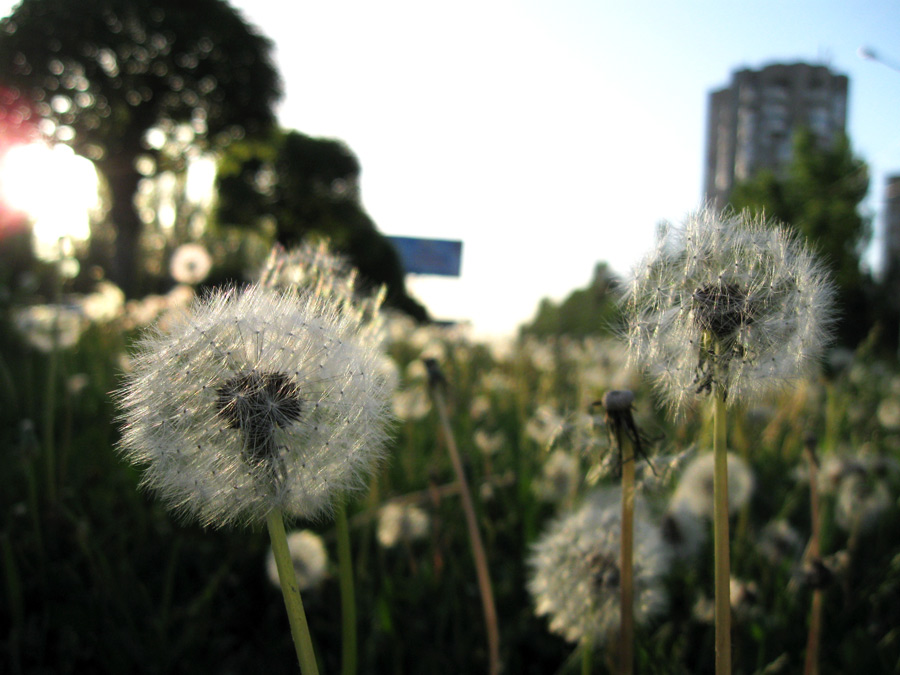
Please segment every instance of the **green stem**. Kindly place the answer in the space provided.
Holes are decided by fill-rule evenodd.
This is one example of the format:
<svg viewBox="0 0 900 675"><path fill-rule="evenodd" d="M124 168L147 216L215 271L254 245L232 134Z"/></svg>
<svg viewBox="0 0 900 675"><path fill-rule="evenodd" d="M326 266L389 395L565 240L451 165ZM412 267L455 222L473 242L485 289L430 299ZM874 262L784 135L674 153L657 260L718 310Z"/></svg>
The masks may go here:
<svg viewBox="0 0 900 675"><path fill-rule="evenodd" d="M717 384L714 389L714 558L715 584L715 642L716 646L715 661L717 675L731 675L731 618L730 595L730 563L728 484L725 393Z"/></svg>
<svg viewBox="0 0 900 675"><path fill-rule="evenodd" d="M486 625L489 655L489 675L497 675L500 671L498 622L485 550L480 535L471 494L449 420L445 398L439 386L432 386L431 390L440 419L450 456L460 487L460 493L473 555Z"/></svg>
<svg viewBox="0 0 900 675"><path fill-rule="evenodd" d="M341 501L336 511L337 549L338 554L339 580L342 611L342 675L354 675L357 671L357 626L353 567L348 522L345 503Z"/></svg>
<svg viewBox="0 0 900 675"><path fill-rule="evenodd" d="M48 500L51 504L56 502L56 482L55 449L54 437L55 433L55 404L56 384L59 354L59 309L57 305L52 331L52 345L48 360L47 378L45 391L43 429L45 464L48 495Z"/></svg>
<svg viewBox="0 0 900 675"><path fill-rule="evenodd" d="M267 524L277 569L288 615L290 627L300 666L302 675L318 675L318 668L293 564L288 547L284 525L282 511L276 508L267 515Z"/></svg>
<svg viewBox="0 0 900 675"><path fill-rule="evenodd" d="M627 435L619 431L616 436L621 454L622 472L621 534L620 551L620 650L619 673L623 675L629 675L633 672L634 652L634 601L633 564L635 477L635 463L633 446Z"/></svg>
<svg viewBox="0 0 900 675"><path fill-rule="evenodd" d="M818 464L815 452L815 442L810 439L803 445L809 468L810 501L811 519L811 534L808 551L808 561L818 562L821 555L821 526L818 481ZM819 657L821 633L821 621L823 602L823 590L816 587L813 591L809 626L805 657L804 675L819 675Z"/></svg>
<svg viewBox="0 0 900 675"><path fill-rule="evenodd" d="M581 675L590 675L592 671L593 657L593 646L590 640L585 640L582 644L581 651L582 649L581 657L582 655L581 664Z"/></svg>

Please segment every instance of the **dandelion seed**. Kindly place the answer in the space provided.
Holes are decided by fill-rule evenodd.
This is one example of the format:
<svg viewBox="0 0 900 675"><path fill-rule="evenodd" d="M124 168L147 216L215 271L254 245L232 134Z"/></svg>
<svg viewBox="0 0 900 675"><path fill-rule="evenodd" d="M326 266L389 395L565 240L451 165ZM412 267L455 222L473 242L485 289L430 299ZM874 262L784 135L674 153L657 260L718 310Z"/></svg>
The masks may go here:
<svg viewBox="0 0 900 675"><path fill-rule="evenodd" d="M618 627L620 619L619 554L621 523L620 490L610 489L594 492L581 508L555 521L534 545L529 562L531 570L528 585L538 616L548 616L550 630L571 642L583 642L598 646L604 644ZM638 508L634 523L634 615L636 623L643 623L662 612L667 607L667 597L661 583L661 577L668 565L668 554L657 529Z"/></svg>
<svg viewBox="0 0 900 675"><path fill-rule="evenodd" d="M810 252L786 229L748 218L745 214L722 217L705 209L690 216L682 228L669 227L653 251L633 271L623 299L630 362L644 367L675 413L683 412L698 396L710 392L714 382L723 389L729 402L754 400L766 392L803 375L820 356L829 340L834 313L833 304L834 290L823 269Z"/></svg>
<svg viewBox="0 0 900 675"><path fill-rule="evenodd" d="M304 591L317 587L323 582L327 575L328 557L324 542L320 536L311 530L299 530L288 534L287 543L299 590ZM267 575L273 585L280 588L280 581L277 569L274 553L270 550L267 557L266 564Z"/></svg>
<svg viewBox="0 0 900 675"><path fill-rule="evenodd" d="M361 478L381 456L389 418L389 386L375 366L380 354L366 340L357 340L357 322L310 294L281 294L255 285L244 291L217 291L173 319L166 333L157 328L142 337L124 386L116 393L124 424L119 450L132 463L147 465L141 485L156 492L172 510L210 526L261 522L276 508L293 517L314 518L331 509L336 494L360 486Z"/></svg>

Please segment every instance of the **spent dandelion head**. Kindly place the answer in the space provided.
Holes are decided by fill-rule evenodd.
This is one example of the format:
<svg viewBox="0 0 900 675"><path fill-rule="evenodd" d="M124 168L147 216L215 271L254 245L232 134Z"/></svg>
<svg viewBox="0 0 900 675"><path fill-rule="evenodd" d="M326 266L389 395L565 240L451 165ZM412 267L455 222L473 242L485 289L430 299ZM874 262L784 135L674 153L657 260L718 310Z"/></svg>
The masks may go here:
<svg viewBox="0 0 900 675"><path fill-rule="evenodd" d="M123 387L116 393L124 425L119 450L129 461L146 466L142 485L156 492L172 510L211 526L263 522L270 511L280 508L287 516L313 518L330 509L335 494L361 485L361 478L381 455L389 420L389 385L378 369L379 351L357 333L358 323L312 294L282 293L252 285L249 289L216 291L172 319L165 331L157 327L141 338Z"/></svg>
<svg viewBox="0 0 900 675"><path fill-rule="evenodd" d="M622 466L622 444L626 442L631 444L635 460L647 458L642 440L642 435L637 426L632 413L634 398L633 392L629 390L610 390L605 393L599 403L605 410L605 422L612 446L617 449L617 456L613 464L617 469L616 473L620 475Z"/></svg>
<svg viewBox="0 0 900 675"><path fill-rule="evenodd" d="M825 271L811 251L786 229L742 214L720 215L708 209L691 214L682 227L667 227L653 251L633 270L621 302L626 320L624 334L629 346L630 361L646 369L672 410L682 412L700 395L709 392L714 384L726 394L729 401L751 400L802 375L822 354L832 332L834 289Z"/></svg>
<svg viewBox="0 0 900 675"><path fill-rule="evenodd" d="M550 629L571 642L589 642L595 646L604 644L620 623L620 587L619 552L621 525L620 490L608 489L594 492L579 509L555 521L534 545L529 562L531 569L528 587L535 603L537 615L548 615ZM640 508L635 512L634 527L635 542L634 555L635 622L642 623L664 610L668 603L661 581L668 564L667 548L662 543L658 528L652 525Z"/></svg>

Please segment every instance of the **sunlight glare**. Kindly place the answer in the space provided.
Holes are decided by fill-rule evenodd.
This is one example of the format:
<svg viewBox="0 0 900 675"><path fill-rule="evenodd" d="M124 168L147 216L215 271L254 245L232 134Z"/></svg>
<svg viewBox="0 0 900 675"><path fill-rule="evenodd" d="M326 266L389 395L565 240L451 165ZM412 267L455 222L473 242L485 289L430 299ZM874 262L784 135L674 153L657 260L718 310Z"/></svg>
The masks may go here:
<svg viewBox="0 0 900 675"><path fill-rule="evenodd" d="M16 146L9 150L0 162L0 198L11 208L24 212L32 219L35 254L44 259L51 260L59 259L62 251L59 240L68 239L72 243L86 241L90 236L90 215L99 205L97 172L92 162L75 154L71 148L65 145L48 146L41 143Z"/></svg>

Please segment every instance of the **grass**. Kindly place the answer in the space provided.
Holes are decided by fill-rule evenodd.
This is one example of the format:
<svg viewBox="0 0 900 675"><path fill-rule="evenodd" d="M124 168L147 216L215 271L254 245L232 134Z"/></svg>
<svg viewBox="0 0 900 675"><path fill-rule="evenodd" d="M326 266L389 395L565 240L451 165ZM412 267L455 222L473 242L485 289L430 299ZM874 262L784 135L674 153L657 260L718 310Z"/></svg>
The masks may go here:
<svg viewBox="0 0 900 675"><path fill-rule="evenodd" d="M0 475L0 659L0 670L11 673L288 672L297 665L280 591L269 583L263 566L269 543L265 531L209 531L176 521L138 488L139 473L117 458L115 413L109 398L133 333L119 320L88 327L76 347L58 352L55 364L6 325L0 327L0 449L5 463ZM437 353L448 382L449 416L469 480L494 589L504 673L576 673L581 665L574 646L548 632L546 620L535 617L526 586L529 548L552 517L567 506L540 498L534 488L550 451L559 447L578 458L578 494L616 479L601 469L610 451L605 431L586 411L608 389L630 386L636 393L636 418L650 439L657 473L667 472L661 456L675 454L712 435L702 414L676 424L665 419L636 375L625 370L617 345L593 339L524 341L502 355L449 330L411 327L387 346L400 374L400 388L426 386L415 363ZM766 523L785 518L806 542L811 532L808 484L795 478L803 466L803 438L808 431L818 435L820 457L878 455L892 460L875 479L888 482L891 504L870 530L852 534L837 526L835 493L822 493L820 546L825 559L853 545L842 571L822 593L821 673L896 672L900 667L900 519L898 515L900 431L882 407L900 396L900 381L895 364L882 364L864 353L827 378L789 390L766 406L729 415L729 448L751 463L759 486L749 505L732 522L732 575L755 585L754 597L733 611L734 673L799 672L803 663L812 590L798 582L802 551L773 564L758 546ZM389 457L364 494L353 495L347 505L356 585L359 673L434 673L487 672L488 656L481 603L462 506L434 408L421 417L398 422ZM714 627L697 607L712 596L712 546L710 538L696 561L674 564L666 581L671 603L663 619L635 627L635 673L709 673L714 667ZM302 598L323 674L341 670L341 618L334 523L296 523L323 534L332 560L332 577ZM377 508L390 499L415 498L432 518L429 537L391 549L381 549L376 538ZM543 405L562 420L551 439L536 439L528 424ZM503 435L504 445L492 455L483 454L472 440L479 429ZM678 475L641 494L661 511ZM602 648L594 659L595 672L606 672ZM54 461L48 465L47 447L54 447Z"/></svg>

